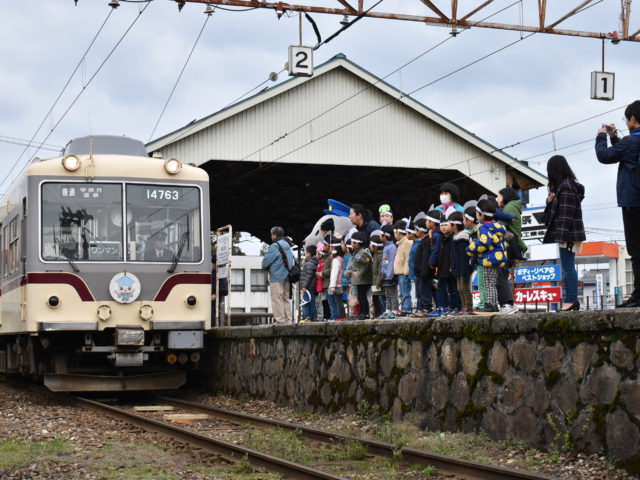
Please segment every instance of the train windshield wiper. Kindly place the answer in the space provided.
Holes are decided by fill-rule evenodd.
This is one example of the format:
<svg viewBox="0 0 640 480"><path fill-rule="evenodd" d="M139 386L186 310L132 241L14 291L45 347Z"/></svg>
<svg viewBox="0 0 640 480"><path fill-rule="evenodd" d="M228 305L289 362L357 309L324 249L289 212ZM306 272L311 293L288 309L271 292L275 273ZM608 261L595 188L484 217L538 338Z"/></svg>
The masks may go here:
<svg viewBox="0 0 640 480"><path fill-rule="evenodd" d="M80 271L79 269L73 261L68 256L64 254L61 244L60 240L57 238L55 238L56 243L60 251L60 256L62 256L70 265L75 273L79 273Z"/></svg>
<svg viewBox="0 0 640 480"><path fill-rule="evenodd" d="M167 271L167 273L174 273L177 267L177 264L179 260L185 245L189 238L189 232L187 229L182 235L179 242L178 248L172 260L171 267Z"/></svg>

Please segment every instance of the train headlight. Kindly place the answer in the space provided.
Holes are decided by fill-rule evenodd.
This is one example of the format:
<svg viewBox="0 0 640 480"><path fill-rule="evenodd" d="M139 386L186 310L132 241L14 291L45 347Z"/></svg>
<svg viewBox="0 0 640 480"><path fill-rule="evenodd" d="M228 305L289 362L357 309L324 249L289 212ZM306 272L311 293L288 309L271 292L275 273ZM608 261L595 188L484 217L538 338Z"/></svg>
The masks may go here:
<svg viewBox="0 0 640 480"><path fill-rule="evenodd" d="M191 307L195 307L197 304L197 299L195 296L191 295L189 296L188 296L185 302L186 302L187 306Z"/></svg>
<svg viewBox="0 0 640 480"><path fill-rule="evenodd" d="M172 365L176 363L177 359L178 359L176 354L172 353L169 353L167 356L167 362Z"/></svg>
<svg viewBox="0 0 640 480"><path fill-rule="evenodd" d="M165 170L171 175L176 174L182 169L182 162L176 158L172 158L165 161L164 166Z"/></svg>
<svg viewBox="0 0 640 480"><path fill-rule="evenodd" d="M153 308L149 305L145 304L140 307L139 311L139 315L143 320L148 321L152 316L154 312L153 313Z"/></svg>
<svg viewBox="0 0 640 480"><path fill-rule="evenodd" d="M47 303L52 308L56 308L60 303L60 301L58 297L56 296L50 296Z"/></svg>
<svg viewBox="0 0 640 480"><path fill-rule="evenodd" d="M68 155L62 159L62 164L65 169L69 171L73 171L77 170L80 166L81 164L80 160L77 156L73 155Z"/></svg>

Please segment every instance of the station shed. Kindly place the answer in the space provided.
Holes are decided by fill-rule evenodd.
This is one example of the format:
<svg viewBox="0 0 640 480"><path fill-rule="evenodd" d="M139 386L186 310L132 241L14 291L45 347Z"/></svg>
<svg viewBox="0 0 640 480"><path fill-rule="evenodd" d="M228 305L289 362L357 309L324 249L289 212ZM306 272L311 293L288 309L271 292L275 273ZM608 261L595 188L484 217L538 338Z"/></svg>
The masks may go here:
<svg viewBox="0 0 640 480"><path fill-rule="evenodd" d="M315 69L313 76L292 78L150 142L147 146L148 152L197 164L209 173L211 181L212 225L233 224L234 229L248 232L267 241L271 225L282 225L296 242L308 235L331 197L347 204L361 203L373 210L383 203L390 203L397 218L412 215L438 202L440 185L450 181L459 187L464 200L477 198L484 193L494 193L508 185L524 191L547 183L543 175L397 89L349 60L341 53Z"/></svg>

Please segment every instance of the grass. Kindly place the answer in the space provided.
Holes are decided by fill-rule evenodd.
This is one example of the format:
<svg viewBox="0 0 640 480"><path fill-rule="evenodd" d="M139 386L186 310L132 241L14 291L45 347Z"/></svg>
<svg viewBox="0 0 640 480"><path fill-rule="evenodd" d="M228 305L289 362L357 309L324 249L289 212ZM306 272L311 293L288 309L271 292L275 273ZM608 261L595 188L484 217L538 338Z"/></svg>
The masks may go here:
<svg viewBox="0 0 640 480"><path fill-rule="evenodd" d="M10 468L16 467L32 461L36 458L39 459L52 459L58 456L63 455L70 450L68 443L59 439L55 439L50 441L36 442L20 441L16 440L0 442L0 466Z"/></svg>
<svg viewBox="0 0 640 480"><path fill-rule="evenodd" d="M367 448L356 441L338 441L334 443L312 443L302 438L302 434L299 430L291 431L279 429L268 429L264 430L249 426L243 428L244 438L244 444L249 448L267 452L273 455L303 464L350 460L361 460L366 457Z"/></svg>

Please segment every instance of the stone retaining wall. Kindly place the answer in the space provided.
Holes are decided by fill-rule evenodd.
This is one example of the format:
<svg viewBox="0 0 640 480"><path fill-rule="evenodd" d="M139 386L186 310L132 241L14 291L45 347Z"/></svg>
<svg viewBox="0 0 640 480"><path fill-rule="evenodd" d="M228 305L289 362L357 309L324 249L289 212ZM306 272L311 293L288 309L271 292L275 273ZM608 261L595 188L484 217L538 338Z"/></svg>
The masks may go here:
<svg viewBox="0 0 640 480"><path fill-rule="evenodd" d="M626 312L577 312L507 316L452 317L435 320L408 320L256 326L213 330L209 338L208 378L214 391L261 398L303 409L352 412L375 408L382 412L391 411L395 420L406 419L432 430L471 431L482 429L495 439L510 439L541 448L557 444L588 453L606 453L636 472L640 463L640 338L640 313Z"/></svg>

